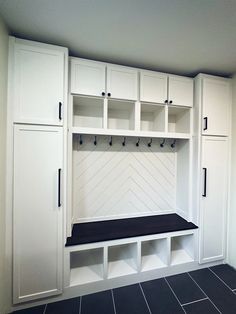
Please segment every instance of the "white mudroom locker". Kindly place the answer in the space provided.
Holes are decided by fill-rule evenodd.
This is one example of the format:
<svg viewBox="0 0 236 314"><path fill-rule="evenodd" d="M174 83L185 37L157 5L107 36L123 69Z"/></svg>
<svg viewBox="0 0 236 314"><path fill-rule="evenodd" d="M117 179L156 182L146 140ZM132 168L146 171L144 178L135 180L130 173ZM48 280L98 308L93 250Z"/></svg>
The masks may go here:
<svg viewBox="0 0 236 314"><path fill-rule="evenodd" d="M200 73L194 78L68 56L68 49L61 47L11 37L9 56L8 157L8 209L12 216L12 228L13 276L12 284L14 308L25 302L47 303L77 296L223 263L226 257L226 252L230 142L231 83L230 79Z"/></svg>

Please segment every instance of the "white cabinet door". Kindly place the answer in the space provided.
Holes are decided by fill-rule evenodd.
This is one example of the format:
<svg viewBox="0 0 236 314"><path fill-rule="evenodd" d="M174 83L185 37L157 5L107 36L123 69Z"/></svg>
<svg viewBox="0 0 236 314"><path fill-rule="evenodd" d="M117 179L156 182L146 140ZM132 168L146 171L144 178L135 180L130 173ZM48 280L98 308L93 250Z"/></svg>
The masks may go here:
<svg viewBox="0 0 236 314"><path fill-rule="evenodd" d="M193 79L180 76L176 76L172 75L174 76L169 76L169 86L168 99L170 104L182 106L192 107L193 105Z"/></svg>
<svg viewBox="0 0 236 314"><path fill-rule="evenodd" d="M140 101L146 102L159 103L167 103L168 100L167 95L167 80L168 76L165 74L149 71L141 71L140 74Z"/></svg>
<svg viewBox="0 0 236 314"><path fill-rule="evenodd" d="M78 94L96 96L105 96L106 89L105 88L105 83L106 65L98 62L81 59L71 59L71 93Z"/></svg>
<svg viewBox="0 0 236 314"><path fill-rule="evenodd" d="M118 99L137 100L138 98L137 88L138 82L138 71L134 69L123 67L122 66L108 65L107 68L107 93L108 97L116 98Z"/></svg>
<svg viewBox="0 0 236 314"><path fill-rule="evenodd" d="M62 272L63 274L62 261L63 253L62 214L63 210L61 204L60 193L62 174L62 162L63 150L62 146L63 136L62 127L33 126L27 125L14 125L14 177L13 200L13 215L14 219L13 226L13 258L14 262L13 271L14 303L19 303L62 293Z"/></svg>
<svg viewBox="0 0 236 314"><path fill-rule="evenodd" d="M202 85L202 134L207 135L218 135L227 136L229 133L229 122L230 100L230 82L226 80L210 78L203 78Z"/></svg>
<svg viewBox="0 0 236 314"><path fill-rule="evenodd" d="M15 84L14 97L14 122L21 123L43 124L54 125L63 125L64 88L64 81L65 53L66 49L52 49L48 48L48 45L40 44L34 45L34 43L25 44L18 41L15 44L15 57L14 80Z"/></svg>
<svg viewBox="0 0 236 314"><path fill-rule="evenodd" d="M228 156L228 143L227 138L221 137L202 137L202 196L200 212L200 259L200 263L202 263L219 260L225 258L225 232L227 197L227 178Z"/></svg>

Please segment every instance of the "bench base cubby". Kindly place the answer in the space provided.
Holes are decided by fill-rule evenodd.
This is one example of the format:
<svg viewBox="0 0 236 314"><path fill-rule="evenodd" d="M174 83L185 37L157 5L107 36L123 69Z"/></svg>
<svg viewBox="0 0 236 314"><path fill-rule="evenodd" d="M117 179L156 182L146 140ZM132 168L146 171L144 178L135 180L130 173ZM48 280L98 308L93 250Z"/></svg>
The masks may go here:
<svg viewBox="0 0 236 314"><path fill-rule="evenodd" d="M196 263L197 258L196 254L197 250L196 243L197 229L189 230L166 233L114 240L71 246L66 248L65 263L67 277L67 282L69 287L75 286L92 285L96 284L100 281L107 281L107 287L112 287L112 283L114 279L125 282L125 278L129 278L133 276L141 281L150 276L144 274L149 273L151 277L156 273L178 266Z"/></svg>

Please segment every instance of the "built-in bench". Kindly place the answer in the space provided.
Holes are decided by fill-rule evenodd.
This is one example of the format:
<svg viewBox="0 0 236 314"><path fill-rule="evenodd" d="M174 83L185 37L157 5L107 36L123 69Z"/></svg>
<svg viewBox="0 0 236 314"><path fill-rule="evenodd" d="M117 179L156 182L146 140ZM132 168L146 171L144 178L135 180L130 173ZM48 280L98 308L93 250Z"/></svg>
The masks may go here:
<svg viewBox="0 0 236 314"><path fill-rule="evenodd" d="M95 222L84 223L80 223L74 224L72 232L72 236L67 238L66 246L85 244L104 241L120 239L141 236L171 232L187 230L199 228L195 224L187 221L177 214L166 214L164 215L160 215L132 218L111 220Z"/></svg>

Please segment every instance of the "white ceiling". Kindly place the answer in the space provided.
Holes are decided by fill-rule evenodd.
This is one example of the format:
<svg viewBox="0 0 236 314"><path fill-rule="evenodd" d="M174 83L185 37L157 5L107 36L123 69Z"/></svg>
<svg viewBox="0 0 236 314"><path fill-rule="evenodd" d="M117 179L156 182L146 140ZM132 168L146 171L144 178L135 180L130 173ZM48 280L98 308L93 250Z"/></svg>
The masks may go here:
<svg viewBox="0 0 236 314"><path fill-rule="evenodd" d="M192 76L199 72L229 76L236 72L236 0L0 0L0 11L12 34L23 38L61 45L68 47L71 55L156 70L188 75Z"/></svg>

